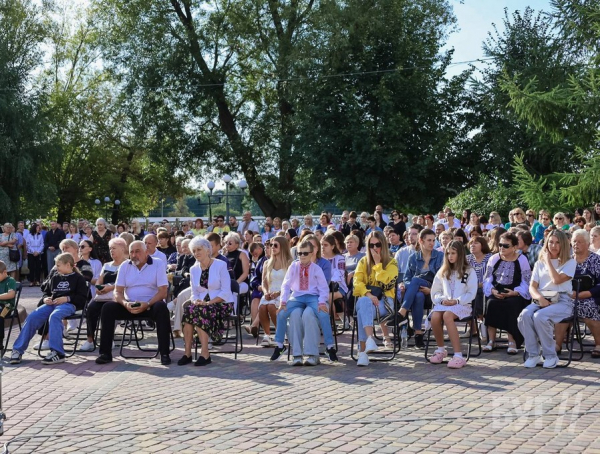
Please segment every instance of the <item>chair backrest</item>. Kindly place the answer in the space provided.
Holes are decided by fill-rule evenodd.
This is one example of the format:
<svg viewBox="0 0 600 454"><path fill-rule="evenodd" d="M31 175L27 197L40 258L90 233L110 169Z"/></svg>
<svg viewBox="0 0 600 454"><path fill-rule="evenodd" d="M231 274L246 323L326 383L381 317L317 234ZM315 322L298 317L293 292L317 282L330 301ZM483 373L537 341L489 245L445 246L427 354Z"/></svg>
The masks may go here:
<svg viewBox="0 0 600 454"><path fill-rule="evenodd" d="M239 296L240 288L239 284L235 279L231 279L231 291L233 295L233 314L231 315L237 315L238 311L239 303Z"/></svg>

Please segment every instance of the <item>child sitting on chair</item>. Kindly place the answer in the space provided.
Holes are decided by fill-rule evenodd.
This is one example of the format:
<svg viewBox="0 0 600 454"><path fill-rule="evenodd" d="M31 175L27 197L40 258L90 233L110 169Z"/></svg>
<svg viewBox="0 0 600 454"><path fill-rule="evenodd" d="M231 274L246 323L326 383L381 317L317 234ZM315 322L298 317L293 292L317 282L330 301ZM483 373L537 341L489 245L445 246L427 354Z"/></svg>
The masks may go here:
<svg viewBox="0 0 600 454"><path fill-rule="evenodd" d="M57 273L53 276L43 299L44 304L31 313L25 322L19 335L14 344L10 360L11 365L21 363L22 356L37 329L41 328L47 321L49 325L49 339L50 353L42 360L42 364L49 365L65 362L65 356L62 336L63 332L63 319L84 308L88 293L88 288L85 278L77 271L73 257L68 253L62 253L55 258Z"/></svg>
<svg viewBox="0 0 600 454"><path fill-rule="evenodd" d="M443 264L435 276L431 290L432 299L434 306L431 312L430 323L438 347L430 359L431 364L440 364L447 355L444 345L443 325L445 324L454 352L454 356L448 363L449 368L458 369L463 367L466 363L461 352L459 333L455 322L472 315L472 302L476 296L478 285L477 276L474 269L469 266L466 257L464 245L459 241L452 241L445 250Z"/></svg>

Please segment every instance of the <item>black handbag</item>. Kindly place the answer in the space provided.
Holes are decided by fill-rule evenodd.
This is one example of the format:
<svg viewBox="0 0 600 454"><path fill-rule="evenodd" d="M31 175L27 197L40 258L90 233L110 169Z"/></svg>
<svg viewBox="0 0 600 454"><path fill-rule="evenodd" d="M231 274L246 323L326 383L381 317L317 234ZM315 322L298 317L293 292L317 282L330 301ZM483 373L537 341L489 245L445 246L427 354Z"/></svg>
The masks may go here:
<svg viewBox="0 0 600 454"><path fill-rule="evenodd" d="M369 292L378 299L381 299L383 295L383 292L381 287L375 286L367 285L368 292Z"/></svg>
<svg viewBox="0 0 600 454"><path fill-rule="evenodd" d="M9 252L9 260L12 262L19 262L20 258L20 254L18 250L16 249L10 249Z"/></svg>
<svg viewBox="0 0 600 454"><path fill-rule="evenodd" d="M394 315L392 307L389 302L389 298L385 296L381 287L375 286L367 285L367 288L370 293L378 299L382 301L387 312L385 316L381 317L379 305L375 305L376 311L376 316L378 321L380 325L386 323Z"/></svg>

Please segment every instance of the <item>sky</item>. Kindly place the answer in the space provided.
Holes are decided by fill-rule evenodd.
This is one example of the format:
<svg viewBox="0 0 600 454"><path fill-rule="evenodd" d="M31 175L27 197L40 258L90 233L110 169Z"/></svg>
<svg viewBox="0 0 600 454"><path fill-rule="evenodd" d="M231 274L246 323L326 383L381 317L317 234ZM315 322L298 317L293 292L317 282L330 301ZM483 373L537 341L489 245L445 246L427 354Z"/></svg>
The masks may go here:
<svg viewBox="0 0 600 454"><path fill-rule="evenodd" d="M516 10L523 10L528 6L537 11L551 11L550 0L466 0L462 1L456 0L450 0L457 18L458 31L450 35L447 46L454 47L455 51L453 58L453 62L469 61L484 57L482 49L482 44L487 37L488 32L493 30L492 23L496 24L499 31L503 31L504 8L508 8L509 17ZM447 74L451 76L458 74L467 68L467 65L458 65L449 67Z"/></svg>

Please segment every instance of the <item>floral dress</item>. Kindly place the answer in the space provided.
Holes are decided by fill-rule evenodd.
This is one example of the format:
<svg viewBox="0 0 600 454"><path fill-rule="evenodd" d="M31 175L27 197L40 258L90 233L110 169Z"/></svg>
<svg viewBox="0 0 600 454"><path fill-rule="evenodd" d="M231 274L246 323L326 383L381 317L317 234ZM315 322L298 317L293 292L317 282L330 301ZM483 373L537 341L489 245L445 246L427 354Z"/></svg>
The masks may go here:
<svg viewBox="0 0 600 454"><path fill-rule="evenodd" d="M230 316L232 309L232 304L222 302L204 306L191 304L185 307L182 322L183 324L187 323L199 328L206 332L211 339L216 342L221 341L225 327L225 321ZM208 289L209 268L203 270L200 279L200 286ZM207 292L205 301L211 300Z"/></svg>
<svg viewBox="0 0 600 454"><path fill-rule="evenodd" d="M109 250L109 242L112 236L112 232L107 229L102 237L97 231L93 231L92 235L93 247L99 259L103 264L112 261Z"/></svg>

